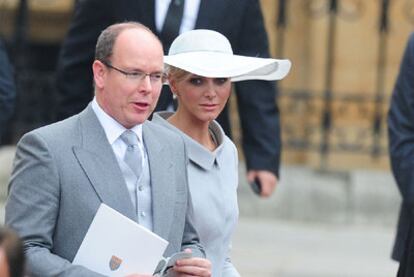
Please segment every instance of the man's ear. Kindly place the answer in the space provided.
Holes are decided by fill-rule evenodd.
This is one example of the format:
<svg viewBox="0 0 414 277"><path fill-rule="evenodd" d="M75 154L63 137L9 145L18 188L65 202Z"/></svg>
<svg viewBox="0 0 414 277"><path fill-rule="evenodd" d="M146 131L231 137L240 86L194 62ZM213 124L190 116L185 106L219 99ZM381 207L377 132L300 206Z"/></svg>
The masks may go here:
<svg viewBox="0 0 414 277"><path fill-rule="evenodd" d="M92 67L95 86L95 87L100 88L102 88L104 84L106 76L107 71L105 66L101 61L97 60L96 59L93 63Z"/></svg>

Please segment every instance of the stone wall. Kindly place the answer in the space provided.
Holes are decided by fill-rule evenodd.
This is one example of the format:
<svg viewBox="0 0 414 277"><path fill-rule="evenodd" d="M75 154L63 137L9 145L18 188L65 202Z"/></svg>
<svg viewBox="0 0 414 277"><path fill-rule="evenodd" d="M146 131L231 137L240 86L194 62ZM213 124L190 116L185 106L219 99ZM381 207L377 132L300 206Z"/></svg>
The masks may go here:
<svg viewBox="0 0 414 277"><path fill-rule="evenodd" d="M333 36L332 71L327 73L328 35L330 26L328 10L329 1L310 0L287 0L287 21L283 43L276 27L279 1L269 0L261 0L273 56L281 54L283 58L289 58L294 66L287 78L280 82L279 106L281 110L284 148L283 161L290 164L306 164L318 168L342 170L365 168L389 170L387 150L386 116L390 97L398 71L405 44L412 29L413 21L410 17L413 6L413 2L400 0L390 1L388 33L382 42L384 49L384 60L379 68L380 46L379 18L381 1L367 0L362 1L346 0L338 1L339 15L335 22L336 30ZM332 127L328 137L334 151L329 152L325 157L321 157L319 148L322 138L321 126L325 103L323 97L327 87L327 74L331 74L331 86L333 97L330 108L332 112ZM289 146L290 133L309 144L306 150ZM373 136L374 121L379 118L379 131ZM381 103L376 102L379 90L383 94ZM293 98L298 93L306 94L306 98ZM345 144L351 145L358 144L360 147L341 147ZM374 154L373 143L376 143L378 152Z"/></svg>

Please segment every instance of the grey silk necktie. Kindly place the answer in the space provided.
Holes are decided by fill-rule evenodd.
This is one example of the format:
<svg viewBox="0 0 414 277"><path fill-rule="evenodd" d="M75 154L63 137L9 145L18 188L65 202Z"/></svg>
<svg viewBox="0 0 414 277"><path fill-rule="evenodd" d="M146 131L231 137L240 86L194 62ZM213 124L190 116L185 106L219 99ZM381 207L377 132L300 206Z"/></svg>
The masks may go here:
<svg viewBox="0 0 414 277"><path fill-rule="evenodd" d="M134 173L136 175L137 179L139 179L142 169L142 159L141 152L139 148L139 141L137 136L134 132L130 130L126 130L121 136L121 139L126 143L127 147L126 154L125 152L124 160Z"/></svg>

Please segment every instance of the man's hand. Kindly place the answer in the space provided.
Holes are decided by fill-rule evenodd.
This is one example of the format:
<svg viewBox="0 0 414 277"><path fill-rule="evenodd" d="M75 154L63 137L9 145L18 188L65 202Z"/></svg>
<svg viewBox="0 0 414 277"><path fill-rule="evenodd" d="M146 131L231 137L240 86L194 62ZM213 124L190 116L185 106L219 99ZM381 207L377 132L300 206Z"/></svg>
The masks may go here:
<svg viewBox="0 0 414 277"><path fill-rule="evenodd" d="M249 170L247 174L247 179L249 183L249 184L253 182L256 177L259 181L261 185L261 192L260 197L268 197L271 195L275 188L277 184L277 178L272 172L264 170Z"/></svg>
<svg viewBox="0 0 414 277"><path fill-rule="evenodd" d="M196 257L192 258L178 260L172 269L172 274L168 274L168 276L181 277L192 276L207 277L211 277L211 263L209 260L202 258L194 258ZM191 252L191 249L185 249L184 252Z"/></svg>

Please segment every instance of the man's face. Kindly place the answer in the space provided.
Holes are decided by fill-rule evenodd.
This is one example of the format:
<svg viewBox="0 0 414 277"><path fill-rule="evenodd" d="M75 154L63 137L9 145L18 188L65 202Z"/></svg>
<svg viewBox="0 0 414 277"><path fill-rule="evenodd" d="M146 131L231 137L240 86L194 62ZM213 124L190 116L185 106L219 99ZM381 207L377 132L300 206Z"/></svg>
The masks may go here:
<svg viewBox="0 0 414 277"><path fill-rule="evenodd" d="M121 32L115 42L112 57L108 60L109 66L99 61L95 61L93 67L97 101L103 110L126 128L130 128L145 121L153 111L157 103L162 86L162 80L154 80L154 78L147 75L139 76L130 73L141 73L150 74L154 76L161 76L163 69L163 50L161 45L152 34L140 29L128 29ZM111 66L128 73L127 75L111 67Z"/></svg>

